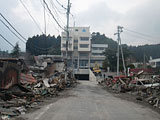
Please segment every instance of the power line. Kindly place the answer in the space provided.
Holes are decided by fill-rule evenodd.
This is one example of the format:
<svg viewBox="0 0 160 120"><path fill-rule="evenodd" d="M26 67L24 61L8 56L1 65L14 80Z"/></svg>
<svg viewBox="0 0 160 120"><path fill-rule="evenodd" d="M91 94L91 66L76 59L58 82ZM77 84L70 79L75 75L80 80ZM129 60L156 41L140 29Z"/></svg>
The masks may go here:
<svg viewBox="0 0 160 120"><path fill-rule="evenodd" d="M15 27L13 27L13 26L0 12L0 14L3 18L12 28L13 29L14 29L17 34L25 41L27 42L27 39L21 34L17 31ZM51 48L41 48L36 46L32 43L31 42L32 47L33 47L39 50L46 50Z"/></svg>
<svg viewBox="0 0 160 120"><path fill-rule="evenodd" d="M43 0L48 10L52 17L60 28L65 31L66 31L59 23L53 14L48 5L45 1L46 0Z"/></svg>
<svg viewBox="0 0 160 120"><path fill-rule="evenodd" d="M18 35L22 37L26 42L28 40L16 30L12 25L2 14L1 12L0 14L3 18L12 28L13 29L17 32Z"/></svg>
<svg viewBox="0 0 160 120"><path fill-rule="evenodd" d="M29 11L25 5L22 1L23 0L19 0L20 2L26 10L29 15L36 25L37 27L42 33L43 35L43 33L40 27L34 18Z"/></svg>
<svg viewBox="0 0 160 120"><path fill-rule="evenodd" d="M0 16L4 17L3 18L12 28L23 40L27 42L27 39L21 34L17 31L15 27L13 27L13 26L0 12ZM31 42L30 41L30 45L35 49L38 49L40 51L45 51L51 49L53 47L47 48L42 48L38 47Z"/></svg>
<svg viewBox="0 0 160 120"><path fill-rule="evenodd" d="M0 34L1 39L2 38L9 44L14 48L14 45L7 40L4 36Z"/></svg>
<svg viewBox="0 0 160 120"><path fill-rule="evenodd" d="M55 1L60 5L60 6L66 10L68 9L62 5L58 0Z"/></svg>
<svg viewBox="0 0 160 120"><path fill-rule="evenodd" d="M145 41L154 42L158 42L156 40L150 39L145 38L138 36L128 33L125 32L123 33L133 37L145 40Z"/></svg>
<svg viewBox="0 0 160 120"><path fill-rule="evenodd" d="M15 32L10 29L9 25L8 27L0 18L1 23L9 30L11 31L9 32L13 32L11 33L13 34L20 40L24 43L27 43L19 37Z"/></svg>
<svg viewBox="0 0 160 120"><path fill-rule="evenodd" d="M58 16L56 17L60 17L59 18L63 24L65 24L61 18L58 13L59 12L58 7L57 9L53 1L51 0L50 1L51 5L54 10L56 15ZM57 11L58 11L58 12L57 13Z"/></svg>
<svg viewBox="0 0 160 120"><path fill-rule="evenodd" d="M137 34L143 36L151 38L154 38L155 40L156 37L149 35L143 33L137 32L136 31L125 28L124 29L124 30Z"/></svg>
<svg viewBox="0 0 160 120"><path fill-rule="evenodd" d="M67 14L65 13L61 12L56 6L53 1L54 0L50 0L51 3L60 14Z"/></svg>
<svg viewBox="0 0 160 120"><path fill-rule="evenodd" d="M48 22L49 20L52 21L50 17L50 13L48 12L47 11L48 18ZM41 5L44 7L44 3L43 0L40 0ZM57 29L58 34L59 32L59 28L58 30L54 24L56 31ZM46 8L45 9L46 11ZM58 25L58 27L59 27L59 26Z"/></svg>

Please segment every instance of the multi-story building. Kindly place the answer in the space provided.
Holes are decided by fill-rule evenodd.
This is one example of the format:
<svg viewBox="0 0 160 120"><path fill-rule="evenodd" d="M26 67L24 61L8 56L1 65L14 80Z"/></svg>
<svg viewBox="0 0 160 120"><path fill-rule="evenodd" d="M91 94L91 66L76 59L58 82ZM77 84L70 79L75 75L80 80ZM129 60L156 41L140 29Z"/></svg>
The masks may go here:
<svg viewBox="0 0 160 120"><path fill-rule="evenodd" d="M99 64L100 67L102 67L102 64L105 59L105 57L104 53L106 48L108 48L108 45L106 44L92 44L91 53L91 67L94 67L95 63Z"/></svg>
<svg viewBox="0 0 160 120"><path fill-rule="evenodd" d="M151 58L149 61L149 63L151 66L151 67L155 68L159 68L160 66L160 58L154 59Z"/></svg>
<svg viewBox="0 0 160 120"><path fill-rule="evenodd" d="M97 63L98 63L101 68L102 66L102 64L105 59L104 52L107 47L108 49L108 45L106 44L91 44L91 38L90 27L70 27L69 30L69 37L68 54L68 65L71 67L73 67L78 70L82 68L87 68L94 67L96 62ZM61 45L61 53L62 57L66 58L66 32L62 32Z"/></svg>
<svg viewBox="0 0 160 120"><path fill-rule="evenodd" d="M90 27L72 27L70 28L69 29L69 37L68 54L68 65L73 67L72 65L74 65L74 68L78 68L76 69L83 68L90 68L90 63L91 47L91 40ZM66 32L62 32L61 45L61 51L62 57L65 57L66 55Z"/></svg>

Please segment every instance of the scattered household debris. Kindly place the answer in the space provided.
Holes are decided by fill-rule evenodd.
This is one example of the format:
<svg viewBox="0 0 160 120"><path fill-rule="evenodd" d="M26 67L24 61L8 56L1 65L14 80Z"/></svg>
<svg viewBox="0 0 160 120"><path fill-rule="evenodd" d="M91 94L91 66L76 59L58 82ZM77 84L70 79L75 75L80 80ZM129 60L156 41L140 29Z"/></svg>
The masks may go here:
<svg viewBox="0 0 160 120"><path fill-rule="evenodd" d="M141 70L137 71L137 70L132 70L132 72L129 76L126 76L122 75L117 77L113 77L109 76L109 77L100 81L97 82L102 85L108 89L112 90L113 92L120 93L120 92L127 93L131 93L131 95L135 95L135 100L141 101L145 101L154 106L155 107L160 109L160 77L159 75L155 75L153 71L151 70L144 70L146 71ZM133 72L134 71L134 74Z"/></svg>
<svg viewBox="0 0 160 120"><path fill-rule="evenodd" d="M39 65L43 62L42 66L37 66L36 64L32 66L27 67L21 66L25 64L21 64L23 60L15 59L4 59L0 60L0 90L1 88L0 95L0 120L8 120L13 117L16 116L26 114L27 110L35 107L39 105L46 97L50 97L57 96L58 92L62 90L65 90L66 87L69 87L76 83L76 80L73 75L71 70L66 73L65 74L64 68L57 68L63 66L63 61L58 61L58 63L47 58L48 59L40 59L41 63L37 62Z"/></svg>

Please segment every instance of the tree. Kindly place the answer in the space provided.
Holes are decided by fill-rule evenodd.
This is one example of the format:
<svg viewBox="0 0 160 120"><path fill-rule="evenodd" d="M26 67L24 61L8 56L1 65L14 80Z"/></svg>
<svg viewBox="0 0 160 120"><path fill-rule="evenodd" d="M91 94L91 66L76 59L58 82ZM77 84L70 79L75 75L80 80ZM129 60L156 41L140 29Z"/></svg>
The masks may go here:
<svg viewBox="0 0 160 120"><path fill-rule="evenodd" d="M61 48L61 38L59 35L57 38L54 36L47 35L49 36L47 36L43 34L44 35L40 35L34 36L31 38L29 38L26 44L26 51L32 55L36 55L49 54L53 54L60 55L61 53L60 46Z"/></svg>
<svg viewBox="0 0 160 120"><path fill-rule="evenodd" d="M136 67L132 64L130 64L126 66L128 67L126 68L134 69Z"/></svg>
<svg viewBox="0 0 160 120"><path fill-rule="evenodd" d="M11 56L15 58L18 58L20 54L20 51L22 50L20 50L18 42L17 42L11 53Z"/></svg>
<svg viewBox="0 0 160 120"><path fill-rule="evenodd" d="M128 48L132 53L133 55L136 59L136 61L141 62L145 61L144 60L144 54L146 57L147 63L149 60L151 56L153 59L158 58L160 57L160 52L157 51L160 51L160 44L154 44L152 45L148 45L134 46L129 46Z"/></svg>
<svg viewBox="0 0 160 120"><path fill-rule="evenodd" d="M104 60L109 61L107 63L107 67L111 67L109 68L113 71L117 70L116 69L117 60L116 57L116 50L115 50L108 48L107 48L104 53L106 57L106 59Z"/></svg>
<svg viewBox="0 0 160 120"><path fill-rule="evenodd" d="M103 69L107 70L107 67L109 67L109 64L107 58L103 61L102 68L103 66Z"/></svg>
<svg viewBox="0 0 160 120"><path fill-rule="evenodd" d="M108 67L110 67L112 71L116 71L117 63L117 58L116 53L117 55L117 50L113 48L107 48L104 53L106 57L106 58L108 61ZM128 45L122 45L123 52L125 64L126 66L126 61L125 61L131 54L127 46ZM120 52L120 60L119 58L120 62L120 71L123 71L124 68L123 67L122 56Z"/></svg>
<svg viewBox="0 0 160 120"><path fill-rule="evenodd" d="M100 34L98 31L97 33L93 32L92 35L92 36L91 40L92 44L107 44L109 48L114 49L116 49L117 42L112 39L107 37L105 34Z"/></svg>

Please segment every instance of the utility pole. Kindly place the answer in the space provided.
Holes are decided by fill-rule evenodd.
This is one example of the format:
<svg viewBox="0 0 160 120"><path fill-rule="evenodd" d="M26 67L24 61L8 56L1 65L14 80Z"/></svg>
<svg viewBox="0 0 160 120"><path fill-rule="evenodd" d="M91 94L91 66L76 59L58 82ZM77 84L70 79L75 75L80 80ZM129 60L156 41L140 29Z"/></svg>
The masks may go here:
<svg viewBox="0 0 160 120"><path fill-rule="evenodd" d="M45 0L43 0L44 4L44 33L46 36L46 18L45 5Z"/></svg>
<svg viewBox="0 0 160 120"><path fill-rule="evenodd" d="M120 39L120 43L121 53L123 65L125 77L127 75L126 70L125 64L123 51L121 41L121 37Z"/></svg>
<svg viewBox="0 0 160 120"><path fill-rule="evenodd" d="M45 41L47 40L46 29L46 18L45 5L45 0L43 0L44 13L44 31ZM48 55L47 50L46 48L46 52L45 53L47 58L47 53ZM45 47L46 45L47 47L47 42L45 42Z"/></svg>
<svg viewBox="0 0 160 120"><path fill-rule="evenodd" d="M120 36L121 32L124 32L122 31L123 27L119 26L117 28L117 33L113 34L116 35L117 35L117 76L119 76L119 63L120 49L120 40L121 40Z"/></svg>
<svg viewBox="0 0 160 120"><path fill-rule="evenodd" d="M66 44L66 59L68 59L68 50L69 36L69 18L71 3L70 5L70 0L68 0L67 11L66 15L67 13L67 22L66 31L67 35Z"/></svg>
<svg viewBox="0 0 160 120"><path fill-rule="evenodd" d="M71 5L70 0L68 0L67 11L66 15L67 13L67 22L66 31L67 35L66 42L66 68L65 81L67 79L67 75L68 63L68 50L69 36L69 19L70 9Z"/></svg>
<svg viewBox="0 0 160 120"><path fill-rule="evenodd" d="M146 57L145 53L145 49L144 51L144 55L143 66L144 70L146 67L146 58L144 57Z"/></svg>

